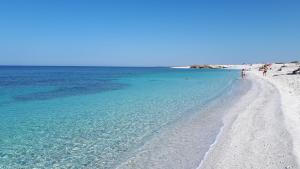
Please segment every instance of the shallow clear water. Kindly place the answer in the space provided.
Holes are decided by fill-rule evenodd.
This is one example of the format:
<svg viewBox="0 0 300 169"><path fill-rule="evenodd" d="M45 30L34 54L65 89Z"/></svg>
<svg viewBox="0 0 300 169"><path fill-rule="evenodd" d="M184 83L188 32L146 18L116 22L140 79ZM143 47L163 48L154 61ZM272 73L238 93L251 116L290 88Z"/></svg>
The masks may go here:
<svg viewBox="0 0 300 169"><path fill-rule="evenodd" d="M89 67L4 67L0 68L0 168L56 168L66 168L71 166L75 168L93 167L102 168L113 168L130 153L155 136L156 132L161 130L188 114L201 110L212 100L226 92L238 77L239 72L230 70L196 70L161 68Z"/></svg>

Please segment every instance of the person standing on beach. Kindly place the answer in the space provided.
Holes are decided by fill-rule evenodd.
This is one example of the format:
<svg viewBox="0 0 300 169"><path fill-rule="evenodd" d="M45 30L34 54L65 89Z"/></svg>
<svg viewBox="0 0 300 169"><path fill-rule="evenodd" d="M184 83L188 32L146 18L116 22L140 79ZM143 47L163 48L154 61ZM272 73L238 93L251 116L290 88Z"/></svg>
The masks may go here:
<svg viewBox="0 0 300 169"><path fill-rule="evenodd" d="M266 76L267 72L267 66L265 66L263 70L263 76Z"/></svg>
<svg viewBox="0 0 300 169"><path fill-rule="evenodd" d="M245 69L242 69L241 74L242 79L244 79L246 74L245 73Z"/></svg>

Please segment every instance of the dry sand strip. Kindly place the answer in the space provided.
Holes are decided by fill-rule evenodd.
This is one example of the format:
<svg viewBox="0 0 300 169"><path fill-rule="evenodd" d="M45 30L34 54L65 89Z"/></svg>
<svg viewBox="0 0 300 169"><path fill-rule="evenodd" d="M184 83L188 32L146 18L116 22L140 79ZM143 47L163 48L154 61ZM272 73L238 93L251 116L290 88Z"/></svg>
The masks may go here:
<svg viewBox="0 0 300 169"><path fill-rule="evenodd" d="M300 75L288 75L293 71L299 68L300 66L299 64L276 64L272 66L272 70L269 70L267 76L262 78L267 80L275 86L279 90L281 97L281 104L283 112L285 122L287 129L292 137L293 143L293 154L297 157L298 167L300 163ZM262 77L261 72L253 70L250 72L255 74ZM281 67L284 65L286 67ZM281 71L277 70L281 69Z"/></svg>
<svg viewBox="0 0 300 169"><path fill-rule="evenodd" d="M292 138L288 131L287 131L281 106L281 101L280 94L277 88L266 80L252 73L247 76L253 83L252 87L248 93L230 110L231 117L228 116L224 122L225 126L223 131L219 138L218 142L213 146L199 168L208 169L274 169L299 168L297 165L295 156L293 154L293 145Z"/></svg>

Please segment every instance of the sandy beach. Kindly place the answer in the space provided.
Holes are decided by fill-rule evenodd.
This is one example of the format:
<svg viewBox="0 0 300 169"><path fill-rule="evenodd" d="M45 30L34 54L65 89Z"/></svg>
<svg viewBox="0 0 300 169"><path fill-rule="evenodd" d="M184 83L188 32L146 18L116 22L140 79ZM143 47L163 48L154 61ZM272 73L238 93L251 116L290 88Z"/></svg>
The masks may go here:
<svg viewBox="0 0 300 169"><path fill-rule="evenodd" d="M190 118L188 122L185 122L170 130L164 131L157 137L149 142L137 153L129 160L121 164L118 168L171 168L224 169L299 169L300 155L300 75L286 75L299 67L297 64L273 64L271 69L269 69L265 77L259 69L263 64L256 64L254 65L221 65L230 69L246 69L246 78L241 80L241 82L248 85L244 92L231 102L225 102L202 114L208 113L211 117L207 119L218 119L212 117L225 115L223 119L223 127L220 127L219 134L214 137L215 141L210 143L209 150L203 154L200 150L206 149L207 144L203 144L203 140L208 139L208 136L203 136L207 129L213 128L214 121L204 120L203 116L196 115ZM200 157L204 157L199 162Z"/></svg>
<svg viewBox="0 0 300 169"><path fill-rule="evenodd" d="M288 64L283 67L281 71L277 71L283 64L272 64L272 70L268 71L267 76L263 77L261 72L257 71L260 65L245 66L248 70L245 77L250 80L252 84L252 88L237 102L237 106L232 107L229 111L227 116L224 120L224 128L217 141L211 148L198 168L209 169L223 169L237 168L244 169L253 168L266 169L299 168L300 150L300 75L286 75L298 67L296 64ZM235 66L240 68L243 66Z"/></svg>

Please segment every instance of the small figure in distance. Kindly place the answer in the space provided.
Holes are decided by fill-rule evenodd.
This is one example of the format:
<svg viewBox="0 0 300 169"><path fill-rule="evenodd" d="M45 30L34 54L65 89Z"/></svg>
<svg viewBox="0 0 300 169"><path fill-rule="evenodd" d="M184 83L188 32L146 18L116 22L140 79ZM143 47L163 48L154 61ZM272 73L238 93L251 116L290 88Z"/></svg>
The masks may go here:
<svg viewBox="0 0 300 169"><path fill-rule="evenodd" d="M245 73L245 69L242 69L241 74L242 79L244 79L246 75Z"/></svg>
<svg viewBox="0 0 300 169"><path fill-rule="evenodd" d="M267 68L268 69L266 65L263 70L263 76L266 76L267 72Z"/></svg>

